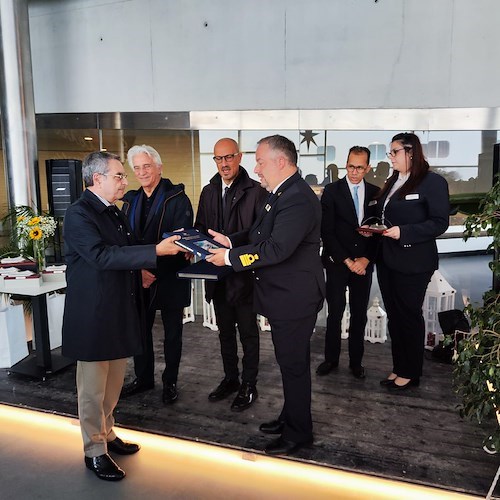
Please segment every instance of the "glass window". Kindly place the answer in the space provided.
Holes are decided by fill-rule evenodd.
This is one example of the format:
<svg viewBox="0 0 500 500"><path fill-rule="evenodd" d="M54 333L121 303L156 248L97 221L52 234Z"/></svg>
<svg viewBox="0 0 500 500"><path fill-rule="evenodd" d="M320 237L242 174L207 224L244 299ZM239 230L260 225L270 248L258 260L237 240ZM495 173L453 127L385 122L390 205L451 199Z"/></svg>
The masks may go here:
<svg viewBox="0 0 500 500"><path fill-rule="evenodd" d="M387 148L385 144L375 143L368 145L371 154L371 158L370 159L371 163L377 162L380 161L385 161L386 159L386 154Z"/></svg>
<svg viewBox="0 0 500 500"><path fill-rule="evenodd" d="M431 141L426 144L422 144L425 156L428 158L447 158L450 153L450 143L447 141Z"/></svg>

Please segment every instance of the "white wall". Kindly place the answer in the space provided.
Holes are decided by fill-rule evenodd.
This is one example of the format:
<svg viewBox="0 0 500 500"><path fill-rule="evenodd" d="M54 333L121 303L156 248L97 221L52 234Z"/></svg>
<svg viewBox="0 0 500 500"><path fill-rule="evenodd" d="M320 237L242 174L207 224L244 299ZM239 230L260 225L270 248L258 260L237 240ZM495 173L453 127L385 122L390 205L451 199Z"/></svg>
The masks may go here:
<svg viewBox="0 0 500 500"><path fill-rule="evenodd" d="M259 0L30 0L30 21L36 113L127 111L163 111L281 109L495 107L500 106L500 77L498 31L500 4L499 0L377 0Z"/></svg>

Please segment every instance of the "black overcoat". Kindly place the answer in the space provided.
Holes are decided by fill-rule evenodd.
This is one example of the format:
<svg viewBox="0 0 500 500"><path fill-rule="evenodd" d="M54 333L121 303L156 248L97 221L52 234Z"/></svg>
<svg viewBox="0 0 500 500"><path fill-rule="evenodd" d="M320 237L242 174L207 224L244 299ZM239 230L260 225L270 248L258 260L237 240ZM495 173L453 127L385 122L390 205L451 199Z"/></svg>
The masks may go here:
<svg viewBox="0 0 500 500"><path fill-rule="evenodd" d="M134 242L125 218L120 218L107 207L90 191L86 189L78 201L67 208L64 221L64 232L67 290L63 323L63 339L62 352L64 356L81 361L100 361L118 359L140 354L142 349L140 307L140 274L137 270L156 267L155 245L130 245Z"/></svg>
<svg viewBox="0 0 500 500"><path fill-rule="evenodd" d="M159 242L165 232L172 232L179 229L190 229L193 224L193 211L191 203L185 192L183 184L173 185L170 180L162 177L143 231L141 231L141 218L142 202L145 195L143 189L129 191L124 195L122 209L128 219L138 243L143 244L155 244ZM150 308L152 306L157 309L168 308L183 308L189 306L191 295L190 280L177 279L176 272L190 265L183 253L177 255L158 257L157 269L148 269L158 278L149 289Z"/></svg>
<svg viewBox="0 0 500 500"><path fill-rule="evenodd" d="M208 229L229 234L249 229L260 213L268 196L267 191L256 181L250 178L246 170L240 165L238 176L235 180L229 193L229 198L223 220L222 207L222 180L218 172L203 189L200 198L195 227L203 233L208 234ZM233 306L253 302L253 278L250 272L245 273L235 273L225 277L225 286L226 300ZM209 303L214 295L216 283L206 281L205 285L206 293L206 299Z"/></svg>

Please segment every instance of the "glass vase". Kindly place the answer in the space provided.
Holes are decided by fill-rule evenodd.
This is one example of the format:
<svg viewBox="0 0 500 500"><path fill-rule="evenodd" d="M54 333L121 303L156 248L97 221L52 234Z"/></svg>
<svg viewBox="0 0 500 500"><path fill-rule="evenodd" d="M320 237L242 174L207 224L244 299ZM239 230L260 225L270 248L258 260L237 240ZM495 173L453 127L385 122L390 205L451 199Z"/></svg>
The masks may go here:
<svg viewBox="0 0 500 500"><path fill-rule="evenodd" d="M34 258L37 268L37 272L40 272L46 268L45 251L45 243L43 237L37 240L33 240L33 248Z"/></svg>

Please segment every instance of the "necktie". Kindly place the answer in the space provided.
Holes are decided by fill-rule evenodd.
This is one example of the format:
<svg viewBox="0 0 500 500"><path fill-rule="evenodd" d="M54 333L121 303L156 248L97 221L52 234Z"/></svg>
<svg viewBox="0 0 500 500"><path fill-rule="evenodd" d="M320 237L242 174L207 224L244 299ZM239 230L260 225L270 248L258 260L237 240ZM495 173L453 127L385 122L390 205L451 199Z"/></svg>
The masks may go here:
<svg viewBox="0 0 500 500"><path fill-rule="evenodd" d="M226 186L224 189L224 192L222 198L222 206L224 213L226 209L227 194L229 190L229 187Z"/></svg>
<svg viewBox="0 0 500 500"><path fill-rule="evenodd" d="M359 203L358 192L359 186L354 186L353 189L353 199L357 217L359 222Z"/></svg>

